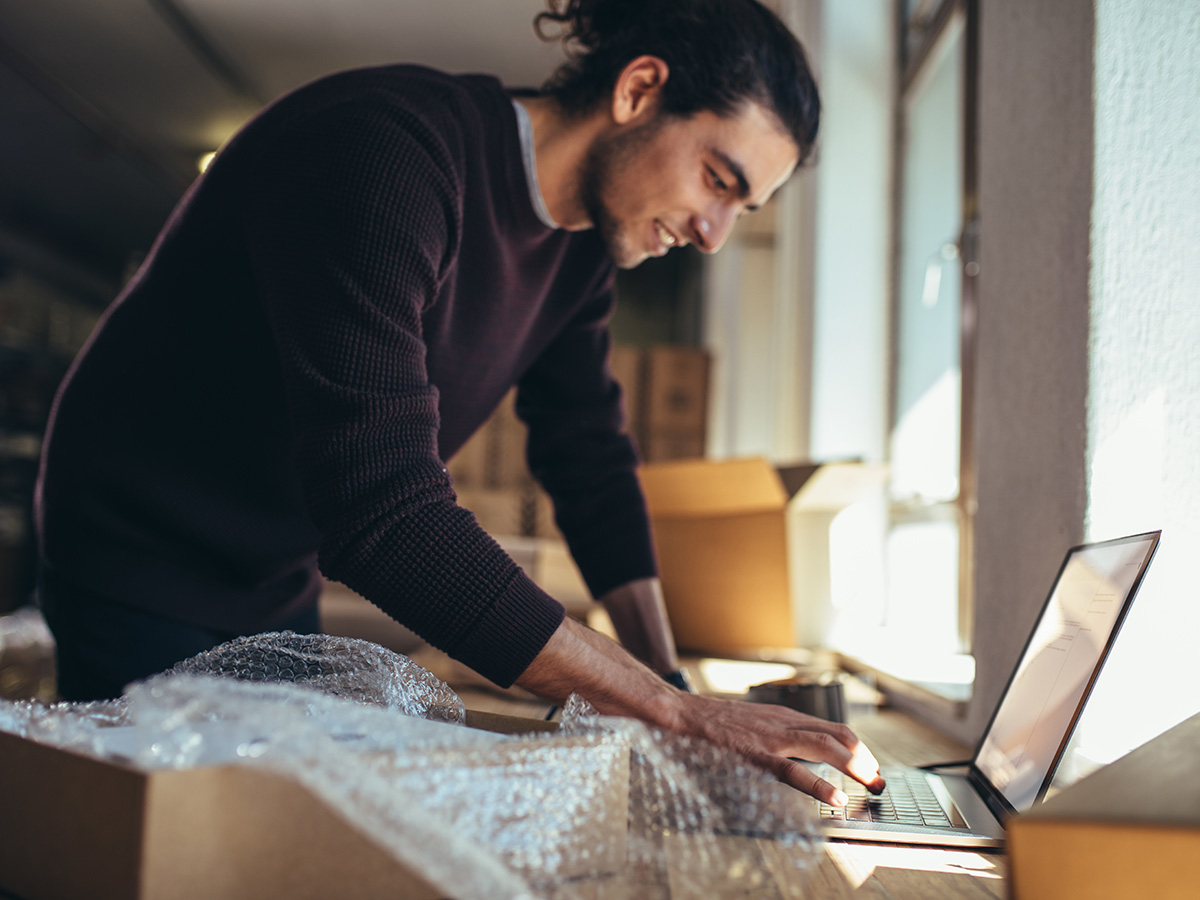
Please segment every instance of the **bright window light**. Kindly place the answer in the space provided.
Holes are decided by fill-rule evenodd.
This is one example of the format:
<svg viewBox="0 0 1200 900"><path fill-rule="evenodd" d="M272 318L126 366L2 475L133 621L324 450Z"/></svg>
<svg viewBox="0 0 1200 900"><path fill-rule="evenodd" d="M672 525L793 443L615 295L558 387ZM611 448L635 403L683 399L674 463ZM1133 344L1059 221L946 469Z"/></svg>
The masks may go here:
<svg viewBox="0 0 1200 900"><path fill-rule="evenodd" d="M701 677L707 686L716 692L743 695L753 685L794 677L797 671L795 667L787 664L705 658L698 663Z"/></svg>
<svg viewBox="0 0 1200 900"><path fill-rule="evenodd" d="M957 496L959 485L960 372L956 367L947 371L915 402L903 413L893 433L891 447L892 494L898 498L921 498L931 500L948 500Z"/></svg>

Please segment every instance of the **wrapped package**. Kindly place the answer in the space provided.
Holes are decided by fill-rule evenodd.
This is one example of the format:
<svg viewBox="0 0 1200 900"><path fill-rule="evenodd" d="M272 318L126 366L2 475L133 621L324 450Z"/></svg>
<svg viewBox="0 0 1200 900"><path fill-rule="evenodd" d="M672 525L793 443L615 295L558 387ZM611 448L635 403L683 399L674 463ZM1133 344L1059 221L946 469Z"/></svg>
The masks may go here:
<svg viewBox="0 0 1200 900"><path fill-rule="evenodd" d="M340 815L431 888L429 895L467 900L616 898L800 897L820 834L804 803L796 802L765 773L707 743L659 733L636 721L598 716L577 696L569 701L555 733L499 734L463 726L464 707L453 690L407 658L361 640L279 633L234 641L180 664L167 673L130 686L118 702L85 704L0 703L0 730L151 772L211 766L252 767L291 779Z"/></svg>

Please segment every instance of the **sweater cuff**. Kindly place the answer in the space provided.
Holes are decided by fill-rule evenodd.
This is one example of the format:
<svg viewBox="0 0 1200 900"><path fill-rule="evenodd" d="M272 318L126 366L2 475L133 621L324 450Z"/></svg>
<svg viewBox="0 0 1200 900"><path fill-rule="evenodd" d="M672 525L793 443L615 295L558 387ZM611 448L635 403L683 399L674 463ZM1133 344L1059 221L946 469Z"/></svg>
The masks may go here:
<svg viewBox="0 0 1200 900"><path fill-rule="evenodd" d="M452 654L456 659L503 688L509 688L542 650L565 617L564 607L534 584L524 572L518 572L506 591L486 610L472 629L470 635Z"/></svg>

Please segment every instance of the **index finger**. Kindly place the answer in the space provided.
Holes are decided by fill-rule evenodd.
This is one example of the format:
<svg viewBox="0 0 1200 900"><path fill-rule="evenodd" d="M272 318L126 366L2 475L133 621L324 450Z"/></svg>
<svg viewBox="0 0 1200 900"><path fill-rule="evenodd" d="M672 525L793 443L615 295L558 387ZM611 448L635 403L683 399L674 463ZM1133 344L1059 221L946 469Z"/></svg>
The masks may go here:
<svg viewBox="0 0 1200 900"><path fill-rule="evenodd" d="M879 771L879 763L866 745L847 726L824 722L817 726L810 725L797 735L796 752L787 754L793 758L798 757L811 762L828 763L861 783L873 793L878 794L887 786ZM794 786L807 791L805 786L798 784ZM800 779L807 783L808 779Z"/></svg>

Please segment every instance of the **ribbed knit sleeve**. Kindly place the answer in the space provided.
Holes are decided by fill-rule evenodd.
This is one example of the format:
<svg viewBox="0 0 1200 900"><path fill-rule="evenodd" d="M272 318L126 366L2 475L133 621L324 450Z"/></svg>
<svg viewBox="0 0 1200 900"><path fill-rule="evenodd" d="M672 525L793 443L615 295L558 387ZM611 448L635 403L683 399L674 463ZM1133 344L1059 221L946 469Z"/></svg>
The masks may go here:
<svg viewBox="0 0 1200 900"><path fill-rule="evenodd" d="M349 585L436 646L502 686L513 683L563 620L563 607L540 590L457 503L437 450L438 396L428 379L421 315L435 299L462 237L461 206L453 132L397 104L368 96L318 109L274 132L245 163L242 220L259 297L266 306L282 367L296 465L312 519L320 533L319 564L326 576Z"/></svg>
<svg viewBox="0 0 1200 900"><path fill-rule="evenodd" d="M529 426L527 455L531 471L553 498L557 523L590 590L595 598L633 580L657 575L648 515L636 473L638 457L626 430L620 388L610 374L608 362L611 346L608 324L614 305L613 271L610 266L594 289L594 296L523 377L519 385L517 411Z"/></svg>

